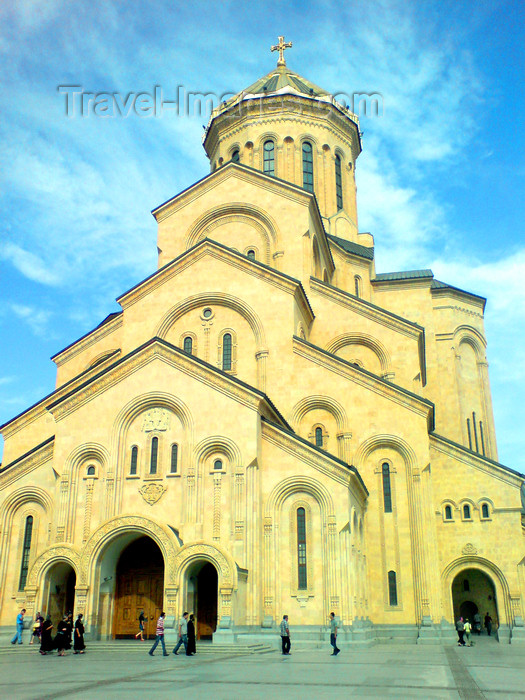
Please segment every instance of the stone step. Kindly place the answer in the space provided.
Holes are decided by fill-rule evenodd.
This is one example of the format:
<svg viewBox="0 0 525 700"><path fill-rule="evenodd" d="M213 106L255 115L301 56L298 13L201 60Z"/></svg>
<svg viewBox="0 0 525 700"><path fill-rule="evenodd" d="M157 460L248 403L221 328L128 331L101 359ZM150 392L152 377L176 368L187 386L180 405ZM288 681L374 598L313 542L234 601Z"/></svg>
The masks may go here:
<svg viewBox="0 0 525 700"><path fill-rule="evenodd" d="M197 643L196 648L198 655L237 655L260 654L275 652L275 648L264 644L227 644ZM152 645L152 640L143 643L124 640L125 641L108 641L86 642L86 653L109 652L123 652L128 653L133 652L146 653ZM35 644L31 646L25 644L20 646L10 645L0 648L0 655L13 654L21 654L26 655L38 653L39 645ZM169 642L168 647L170 654L173 642ZM158 646L156 653L162 652L162 647ZM185 655L182 647L178 654Z"/></svg>

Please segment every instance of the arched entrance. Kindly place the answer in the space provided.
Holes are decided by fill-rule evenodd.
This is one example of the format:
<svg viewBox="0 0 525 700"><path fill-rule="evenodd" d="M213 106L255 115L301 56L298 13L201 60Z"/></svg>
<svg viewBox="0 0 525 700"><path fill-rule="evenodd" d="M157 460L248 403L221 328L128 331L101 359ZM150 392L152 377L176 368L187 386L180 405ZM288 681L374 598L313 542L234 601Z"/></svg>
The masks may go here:
<svg viewBox="0 0 525 700"><path fill-rule="evenodd" d="M194 613L197 621L196 629L197 639L212 639L212 635L216 631L217 623L218 577L216 568L209 562L198 561L187 571L187 610Z"/></svg>
<svg viewBox="0 0 525 700"><path fill-rule="evenodd" d="M60 561L52 565L46 574L44 596L45 612L50 615L55 625L67 612L73 612L74 607L75 595L76 576L75 571L69 563Z"/></svg>
<svg viewBox="0 0 525 700"><path fill-rule="evenodd" d="M113 634L114 638L130 638L138 632L138 619L142 609L145 615L148 619L146 626L146 632L149 637L155 636L156 621L162 611L164 582L164 562L162 554L157 544L150 537L142 536L127 545L122 551L118 560L116 568L115 600L114 611Z"/></svg>
<svg viewBox="0 0 525 700"><path fill-rule="evenodd" d="M461 616L472 623L475 613L480 614L482 626L487 611L493 621L493 626L498 627L498 613L495 586L490 577L481 570L474 568L468 568L457 574L452 583L452 591L454 615L455 621Z"/></svg>

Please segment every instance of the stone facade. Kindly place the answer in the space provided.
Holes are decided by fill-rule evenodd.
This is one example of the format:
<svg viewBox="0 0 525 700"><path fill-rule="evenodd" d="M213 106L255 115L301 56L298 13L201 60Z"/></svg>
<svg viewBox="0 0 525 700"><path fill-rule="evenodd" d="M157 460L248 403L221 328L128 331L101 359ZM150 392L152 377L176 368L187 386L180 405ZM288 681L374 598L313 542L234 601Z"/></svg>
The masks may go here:
<svg viewBox="0 0 525 700"><path fill-rule="evenodd" d="M206 623L219 639L266 633L285 612L305 633L324 625L333 609L348 639L357 642L404 634L423 642L442 639L466 604L493 615L504 638L520 639L525 584L521 492L523 477L498 463L483 327L484 299L436 280L429 270L376 275L371 234L358 234L354 172L361 146L358 118L280 62L277 70L222 106L213 113L203 141L211 163L211 174L153 211L158 227L159 270L117 299L123 310L56 355L57 383L54 392L2 427L5 447L0 479L0 625L11 625L18 609L83 612L91 635L111 638L141 605L166 609L169 621L204 601L203 565L210 564L215 572ZM125 592L121 554L140 538L148 538L163 556L159 601L152 592ZM148 586L148 567L131 569Z"/></svg>

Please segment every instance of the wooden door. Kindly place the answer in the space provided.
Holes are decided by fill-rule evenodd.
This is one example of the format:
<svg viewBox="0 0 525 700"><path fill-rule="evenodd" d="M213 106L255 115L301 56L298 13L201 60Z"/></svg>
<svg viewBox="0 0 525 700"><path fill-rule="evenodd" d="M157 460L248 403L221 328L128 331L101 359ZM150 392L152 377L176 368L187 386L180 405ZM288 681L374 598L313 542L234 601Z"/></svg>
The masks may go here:
<svg viewBox="0 0 525 700"><path fill-rule="evenodd" d="M161 553L156 544L149 537L142 537L130 544L121 555L117 568L117 582L116 587L113 632L115 638L132 638L139 630L139 616L142 609L147 619L145 623L145 637L150 638L155 636L156 622L162 611L163 599L163 562Z"/></svg>

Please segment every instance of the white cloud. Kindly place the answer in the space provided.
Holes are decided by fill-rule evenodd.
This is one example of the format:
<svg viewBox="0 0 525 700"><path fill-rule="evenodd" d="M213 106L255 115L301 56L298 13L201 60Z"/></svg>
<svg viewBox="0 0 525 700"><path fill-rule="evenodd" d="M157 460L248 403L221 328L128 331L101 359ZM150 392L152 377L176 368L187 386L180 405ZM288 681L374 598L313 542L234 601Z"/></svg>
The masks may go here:
<svg viewBox="0 0 525 700"><path fill-rule="evenodd" d="M56 285L59 280L56 274L51 271L48 266L40 257L35 254L25 250L19 246L12 243L6 243L0 246L0 259L8 260L13 264L16 269L29 279L48 285Z"/></svg>
<svg viewBox="0 0 525 700"><path fill-rule="evenodd" d="M52 313L42 309L37 309L31 306L17 303L10 303L9 307L13 313L27 324L36 335L41 336L51 337L49 331L49 323L52 317Z"/></svg>

